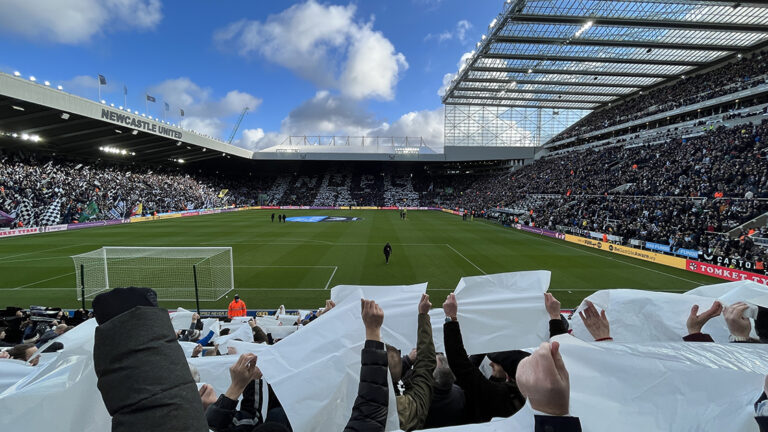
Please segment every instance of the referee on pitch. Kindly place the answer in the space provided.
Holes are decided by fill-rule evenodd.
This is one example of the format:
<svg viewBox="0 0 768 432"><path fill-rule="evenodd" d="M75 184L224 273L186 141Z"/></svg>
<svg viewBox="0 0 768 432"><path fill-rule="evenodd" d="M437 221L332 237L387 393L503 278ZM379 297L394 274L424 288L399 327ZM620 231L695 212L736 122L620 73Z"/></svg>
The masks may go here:
<svg viewBox="0 0 768 432"><path fill-rule="evenodd" d="M392 253L392 248L389 242L387 242L383 249L384 257L385 255L385 261L387 265L390 257Z"/></svg>

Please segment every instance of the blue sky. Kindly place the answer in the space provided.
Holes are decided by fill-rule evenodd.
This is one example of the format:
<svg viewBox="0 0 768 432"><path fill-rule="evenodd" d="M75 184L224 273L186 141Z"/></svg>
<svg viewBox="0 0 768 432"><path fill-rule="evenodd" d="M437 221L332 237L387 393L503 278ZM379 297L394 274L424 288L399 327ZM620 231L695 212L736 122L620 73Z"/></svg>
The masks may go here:
<svg viewBox="0 0 768 432"><path fill-rule="evenodd" d="M237 135L237 144L254 150L281 143L282 135L337 134L396 136L423 136L429 145L442 146L442 113L438 91L447 73L456 73L459 58L473 47L502 6L502 0L467 1L463 0L309 1L253 1L67 0L7 0L0 3L0 71L18 72L63 85L66 91L96 100L97 96L96 74L102 73L108 81L101 98L122 106L124 84L128 90L127 107L144 111L145 91L158 99L148 114L162 115L163 100L172 105L168 120L178 121L178 107L186 110L185 126L226 139L243 105L252 107Z"/></svg>

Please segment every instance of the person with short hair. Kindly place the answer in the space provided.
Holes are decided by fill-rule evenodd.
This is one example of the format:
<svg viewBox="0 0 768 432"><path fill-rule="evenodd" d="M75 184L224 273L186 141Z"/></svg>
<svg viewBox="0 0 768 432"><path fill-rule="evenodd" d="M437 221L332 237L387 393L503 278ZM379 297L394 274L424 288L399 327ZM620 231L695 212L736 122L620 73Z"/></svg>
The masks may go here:
<svg viewBox="0 0 768 432"><path fill-rule="evenodd" d="M19 344L6 351L12 359L21 360L26 362L30 360L38 350L34 343L22 343L24 344ZM31 363L33 365L37 365L38 356L33 359Z"/></svg>

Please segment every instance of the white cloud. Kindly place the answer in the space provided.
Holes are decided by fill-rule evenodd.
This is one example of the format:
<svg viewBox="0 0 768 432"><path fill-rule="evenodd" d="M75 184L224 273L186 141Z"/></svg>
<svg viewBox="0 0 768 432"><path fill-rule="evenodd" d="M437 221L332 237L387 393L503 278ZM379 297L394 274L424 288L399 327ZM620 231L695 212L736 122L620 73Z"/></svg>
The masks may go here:
<svg viewBox="0 0 768 432"><path fill-rule="evenodd" d="M455 73L446 73L443 78L441 87L439 88L437 92L438 96L443 97L449 89L453 79L457 76Z"/></svg>
<svg viewBox="0 0 768 432"><path fill-rule="evenodd" d="M265 21L243 20L231 24L215 33L214 38L223 49L233 46L241 56L247 57L256 54L291 70L299 76L312 82L319 87L339 89L346 96L359 99L373 97L388 100L394 98L394 88L402 72L408 68L405 56L397 52L391 42L380 32L373 30L373 22L361 23L355 21L356 6L352 4L345 6L319 4L314 0L310 0L305 3L294 5L275 15L269 16Z"/></svg>
<svg viewBox="0 0 768 432"><path fill-rule="evenodd" d="M449 40L455 39L462 43L467 42L467 33L473 26L469 21L465 20L459 20L454 29L450 30L443 31L442 33L436 34L429 33L425 38L425 41L435 39L439 42L443 42Z"/></svg>
<svg viewBox="0 0 768 432"><path fill-rule="evenodd" d="M260 106L262 100L252 95L236 90L229 91L224 97L217 99L212 96L213 91L209 88L202 88L187 77L182 77L174 79L169 79L149 88L147 93L157 98L159 103L166 102L175 110L179 108L184 109L185 117L181 122L181 126L217 138L223 138L222 134L228 125L222 119L240 114L244 107L248 107L253 110Z"/></svg>
<svg viewBox="0 0 768 432"><path fill-rule="evenodd" d="M251 150L256 151L279 145L286 139L287 135L274 132L265 133L261 128L256 129L248 129L244 130L240 139L235 141L233 144Z"/></svg>
<svg viewBox="0 0 768 432"><path fill-rule="evenodd" d="M357 100L333 95L327 91L319 91L313 98L306 101L293 110L289 114L281 123L281 132L288 135L306 135L313 134L362 136L372 129L380 126L382 122L376 120L375 116L367 111Z"/></svg>
<svg viewBox="0 0 768 432"><path fill-rule="evenodd" d="M410 112L401 116L399 119L390 125L369 132L370 135L383 135L397 137L421 137L426 145L433 148L439 148L444 146L444 109L441 107L434 110L426 110Z"/></svg>
<svg viewBox="0 0 768 432"><path fill-rule="evenodd" d="M74 93L86 91L91 90L97 90L98 85L98 79L94 76L83 75L79 75L69 80L63 82L62 84L67 91Z"/></svg>
<svg viewBox="0 0 768 432"><path fill-rule="evenodd" d="M443 147L444 112L442 107L435 110L428 110L409 112L390 124L379 119L371 113L357 100L343 96L335 95L327 91L319 91L314 97L306 101L292 111L281 123L280 131L266 133L260 129L243 131L242 138L234 144L253 150L258 150L282 144L287 136L333 135L342 136L422 137L427 145L434 148Z"/></svg>
<svg viewBox="0 0 768 432"><path fill-rule="evenodd" d="M106 31L131 29L144 30L153 29L162 19L161 0L33 0L0 0L0 32L18 34L30 39L43 40L67 44L78 44L88 42L96 35Z"/></svg>
<svg viewBox="0 0 768 432"><path fill-rule="evenodd" d="M443 77L442 83L441 87L437 91L438 96L443 97L450 87L452 80L458 76L458 73L446 73ZM463 66L468 59L472 56L472 52L465 52L461 57L457 65L459 71L461 71Z"/></svg>

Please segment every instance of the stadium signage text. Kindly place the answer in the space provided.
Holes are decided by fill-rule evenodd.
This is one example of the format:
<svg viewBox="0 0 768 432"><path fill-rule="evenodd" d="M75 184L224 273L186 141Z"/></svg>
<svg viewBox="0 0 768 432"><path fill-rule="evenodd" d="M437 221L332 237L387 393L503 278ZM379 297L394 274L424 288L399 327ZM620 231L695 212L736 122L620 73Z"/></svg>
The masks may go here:
<svg viewBox="0 0 768 432"><path fill-rule="evenodd" d="M740 281L747 280L756 282L764 285L768 285L768 276L745 272L740 270L722 267L717 265L690 260L687 260L687 269L693 272L731 281Z"/></svg>
<svg viewBox="0 0 768 432"><path fill-rule="evenodd" d="M176 139L182 139L182 133L176 130L154 123L120 112L114 111L107 109L102 109L101 118L113 122L121 124L125 126L144 131L166 136Z"/></svg>
<svg viewBox="0 0 768 432"><path fill-rule="evenodd" d="M686 260L682 258L674 257L647 251L604 242L575 236L566 233L565 238L566 241L602 250L651 262L662 264L681 269L686 269Z"/></svg>

